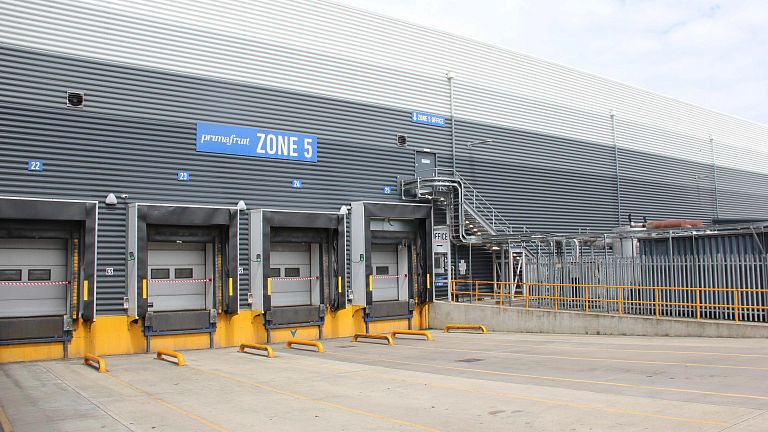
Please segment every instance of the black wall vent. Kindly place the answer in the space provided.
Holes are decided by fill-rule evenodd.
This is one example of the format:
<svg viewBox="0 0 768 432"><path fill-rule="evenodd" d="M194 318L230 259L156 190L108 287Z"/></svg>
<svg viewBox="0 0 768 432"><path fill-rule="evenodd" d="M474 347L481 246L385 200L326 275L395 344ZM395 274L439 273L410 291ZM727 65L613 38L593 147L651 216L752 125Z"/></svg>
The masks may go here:
<svg viewBox="0 0 768 432"><path fill-rule="evenodd" d="M69 107L82 108L84 104L84 93L80 92L73 92L67 91L67 106Z"/></svg>
<svg viewBox="0 0 768 432"><path fill-rule="evenodd" d="M402 134L397 134L396 139L397 146L402 148L407 147L407 136Z"/></svg>

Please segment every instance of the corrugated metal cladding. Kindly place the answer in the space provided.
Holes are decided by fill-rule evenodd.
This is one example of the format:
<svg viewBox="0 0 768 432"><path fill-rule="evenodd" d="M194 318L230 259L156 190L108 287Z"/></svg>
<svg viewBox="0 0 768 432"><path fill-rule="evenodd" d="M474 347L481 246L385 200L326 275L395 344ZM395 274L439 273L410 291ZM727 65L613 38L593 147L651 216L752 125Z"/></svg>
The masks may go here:
<svg viewBox="0 0 768 432"><path fill-rule="evenodd" d="M340 206L358 200L396 201L398 196L382 194L383 185L396 185L397 176L410 177L414 170L413 149L429 148L437 152L441 166L450 166L450 129L411 124L410 111L244 83L182 74L5 46L0 47L0 90L8 99L0 108L0 180L3 195L98 200L102 202L108 193L128 194L128 202L166 203L233 206L241 199L251 208L337 211ZM486 198L511 222L534 230L571 231L583 228L605 230L617 225L614 153L610 146L460 119L456 122L459 143L486 137L497 137L499 145L458 146L458 168ZM702 181L701 198L695 193L687 173L711 173L711 165L622 149L622 199L633 213L653 217L705 217L713 213L705 198L713 193ZM318 164L195 152L195 122L201 120L307 133L318 135ZM125 202L112 208L100 207L97 308L99 314L121 314L125 287ZM768 213L765 195L754 189L754 195L745 195L735 188L720 190L721 216L742 216L751 212ZM765 175L720 169L717 176L732 179L734 186L740 178L765 184ZM78 90L86 92L86 109L65 108L65 91ZM248 237L246 220L241 220L241 265L248 270ZM43 159L45 170L40 174L25 170L29 159ZM409 135L410 149L399 149L394 145L396 132ZM240 296L244 308L249 288L247 273L240 278ZM191 182L177 182L177 171L190 171ZM291 189L291 179L303 179L303 189ZM114 276L105 276L106 267L114 267Z"/></svg>
<svg viewBox="0 0 768 432"><path fill-rule="evenodd" d="M670 239L660 238L639 240L639 254L645 256L663 256L690 257L694 256L715 258L722 257L735 257L741 259L748 256L764 256L768 246L765 229L753 233L741 234L709 234L693 236L677 236Z"/></svg>
<svg viewBox="0 0 768 432"><path fill-rule="evenodd" d="M454 271L457 279L462 280L468 280L492 282L494 277L493 272L493 258L492 254L486 247L480 246L471 247L467 245L454 248L454 253L457 253L458 260L456 262L464 261L467 266L467 271L465 275L460 275L457 268ZM482 291L484 292L493 291L493 285L484 285ZM439 293L447 296L447 292L443 293Z"/></svg>
<svg viewBox="0 0 768 432"><path fill-rule="evenodd" d="M4 19L0 39L9 44L191 74L285 88L385 106L448 113L448 85L445 72L456 72L456 113L459 118L609 145L613 145L609 111L614 110L621 123L619 147L703 162L712 160L712 145L699 152L699 142L708 143L710 134L715 138L714 155L723 166L768 173L768 127L726 115L529 56L326 1L304 0L219 1L181 0L140 0L128 2L109 2L65 0L5 0L1 7Z"/></svg>
<svg viewBox="0 0 768 432"><path fill-rule="evenodd" d="M412 142L444 153L449 146L449 129L412 125L410 113L243 84L133 68L108 63L16 49L0 48L0 92L15 95L14 102L0 106L1 151L0 174L3 195L103 200L108 193L129 194L128 202L166 203L233 206L241 199L251 208L338 211L341 205L358 200L397 201L397 195L383 195L383 185L396 186L398 176L412 176L414 167L413 150L395 147L395 133L407 133ZM240 124L271 129L312 133L319 138L318 164L195 152L196 124L198 120ZM125 203L112 208L100 207L97 308L100 314L123 313L122 304L125 293ZM86 92L86 109L65 108L66 89L78 89ZM245 272L248 268L248 235L246 222L241 220L240 252ZM30 173L25 169L29 159L42 159L45 167L43 173ZM241 275L241 299L245 303L249 288L247 274ZM190 171L190 182L178 182L176 176L178 171ZM291 179L303 179L303 189L291 189ZM114 276L105 276L106 267L114 267Z"/></svg>

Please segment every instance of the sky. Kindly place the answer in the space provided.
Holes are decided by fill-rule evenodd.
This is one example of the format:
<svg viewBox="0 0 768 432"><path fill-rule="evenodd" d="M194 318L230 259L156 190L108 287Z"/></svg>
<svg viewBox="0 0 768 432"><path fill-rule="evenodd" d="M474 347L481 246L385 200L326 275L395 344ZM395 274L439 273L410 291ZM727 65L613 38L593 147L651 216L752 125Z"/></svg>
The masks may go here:
<svg viewBox="0 0 768 432"><path fill-rule="evenodd" d="M717 1L695 0L335 0L335 1L429 27L449 32L572 67L762 124L768 124L768 0L727 0Z"/></svg>

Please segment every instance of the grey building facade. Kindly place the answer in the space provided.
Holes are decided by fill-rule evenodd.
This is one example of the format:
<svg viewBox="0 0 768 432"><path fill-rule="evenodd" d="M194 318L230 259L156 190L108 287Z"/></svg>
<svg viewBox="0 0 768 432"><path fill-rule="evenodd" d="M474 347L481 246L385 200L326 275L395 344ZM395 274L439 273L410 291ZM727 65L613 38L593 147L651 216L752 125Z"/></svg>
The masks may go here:
<svg viewBox="0 0 768 432"><path fill-rule="evenodd" d="M400 87L381 80L355 96L355 87L333 75L306 85L318 67L336 69L341 78L350 65L322 55L291 48L296 35L235 33L221 51L236 50L253 62L292 64L293 75L276 68L272 77L259 68L238 67L234 54L216 71L216 59L183 60L176 51L183 42L204 57L220 33L211 33L211 43L200 36L175 42L142 8L133 18L108 7L83 6L82 14L93 26L86 31L74 26L68 39L63 23L46 24L49 16L77 11L76 2L6 4L11 24L0 33L0 89L6 98L0 109L0 195L10 197L98 201L95 315L125 315L128 209L132 203L233 207L241 200L250 208L335 212L355 201L399 202L398 181L414 176L414 150L428 149L437 154L438 166L457 169L516 229L534 231L610 230L631 214L652 219L768 216L768 168L748 161L753 147L766 144L768 128L691 108L687 115L704 125L717 116L729 142L719 145L717 131L703 128L699 136L624 114L619 107L605 105L603 113L558 105L509 90L506 80L516 80L513 67L497 80L461 83L461 63L456 63L456 116L448 116L448 81L444 78L455 52L472 49L473 43L436 32L432 35L451 54L444 64L427 64L434 74L420 91L424 69L410 70L397 61L386 71L371 69L371 75L384 74L408 87L408 94L400 94ZM207 122L317 135L317 163L196 152L196 123ZM381 28L396 27L415 37L427 30L330 3L298 2L319 14L283 17L297 22L339 13L359 17L357 34L369 20ZM239 220L239 251L238 298L240 308L249 308L249 214L243 211ZM435 112L448 118L445 128L412 122L412 111ZM507 53L476 45L473 53L500 68ZM670 108L668 98L643 100L644 109L686 109L685 104ZM253 2L248 9L297 8L295 3ZM142 19L158 37L153 41L133 31ZM67 92L81 92L85 98L82 107L67 106ZM39 26L40 42L20 30L25 22ZM322 37L344 34L347 24L336 23ZM391 49L392 56L409 54L384 40L378 49ZM487 88L500 87L496 98L473 86L480 82ZM598 83L581 96L612 90ZM395 145L398 133L409 137L406 148ZM468 147L467 142L492 138L493 143ZM29 170L29 161L42 161L43 171ZM106 206L105 197L112 192L118 204ZM102 42L94 35L100 26L106 34ZM179 181L178 172L187 172L190 178ZM392 103L380 103L389 91ZM488 259L478 259L477 266L487 266ZM503 113L520 111L519 119ZM694 148L709 155L692 155ZM168 58L152 66L154 58ZM215 10L212 3L198 7ZM167 41L167 53L158 52ZM207 63L212 73L201 72Z"/></svg>

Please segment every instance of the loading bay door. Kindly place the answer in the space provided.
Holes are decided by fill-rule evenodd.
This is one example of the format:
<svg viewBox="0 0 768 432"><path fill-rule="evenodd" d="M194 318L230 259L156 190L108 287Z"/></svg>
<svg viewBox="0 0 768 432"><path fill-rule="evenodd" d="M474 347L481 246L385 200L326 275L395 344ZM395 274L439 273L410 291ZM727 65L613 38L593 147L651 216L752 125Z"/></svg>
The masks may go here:
<svg viewBox="0 0 768 432"><path fill-rule="evenodd" d="M212 273L211 245L202 243L148 242L148 265L149 271L148 300L152 305L151 310L155 312L169 311L198 310L207 309L209 290L212 284L207 280Z"/></svg>
<svg viewBox="0 0 768 432"><path fill-rule="evenodd" d="M398 268L398 244L373 244L371 247L371 260L374 277L373 282L372 294L374 302L383 301L394 301L398 300L399 287Z"/></svg>
<svg viewBox="0 0 768 432"><path fill-rule="evenodd" d="M67 283L68 271L67 239L0 239L0 317L24 317L62 315L67 314L67 301L68 287Z"/></svg>
<svg viewBox="0 0 768 432"><path fill-rule="evenodd" d="M272 243L270 251L270 278L309 278L311 274L311 260L310 243ZM272 307L312 305L311 290L312 280L304 280L276 279L272 282Z"/></svg>

